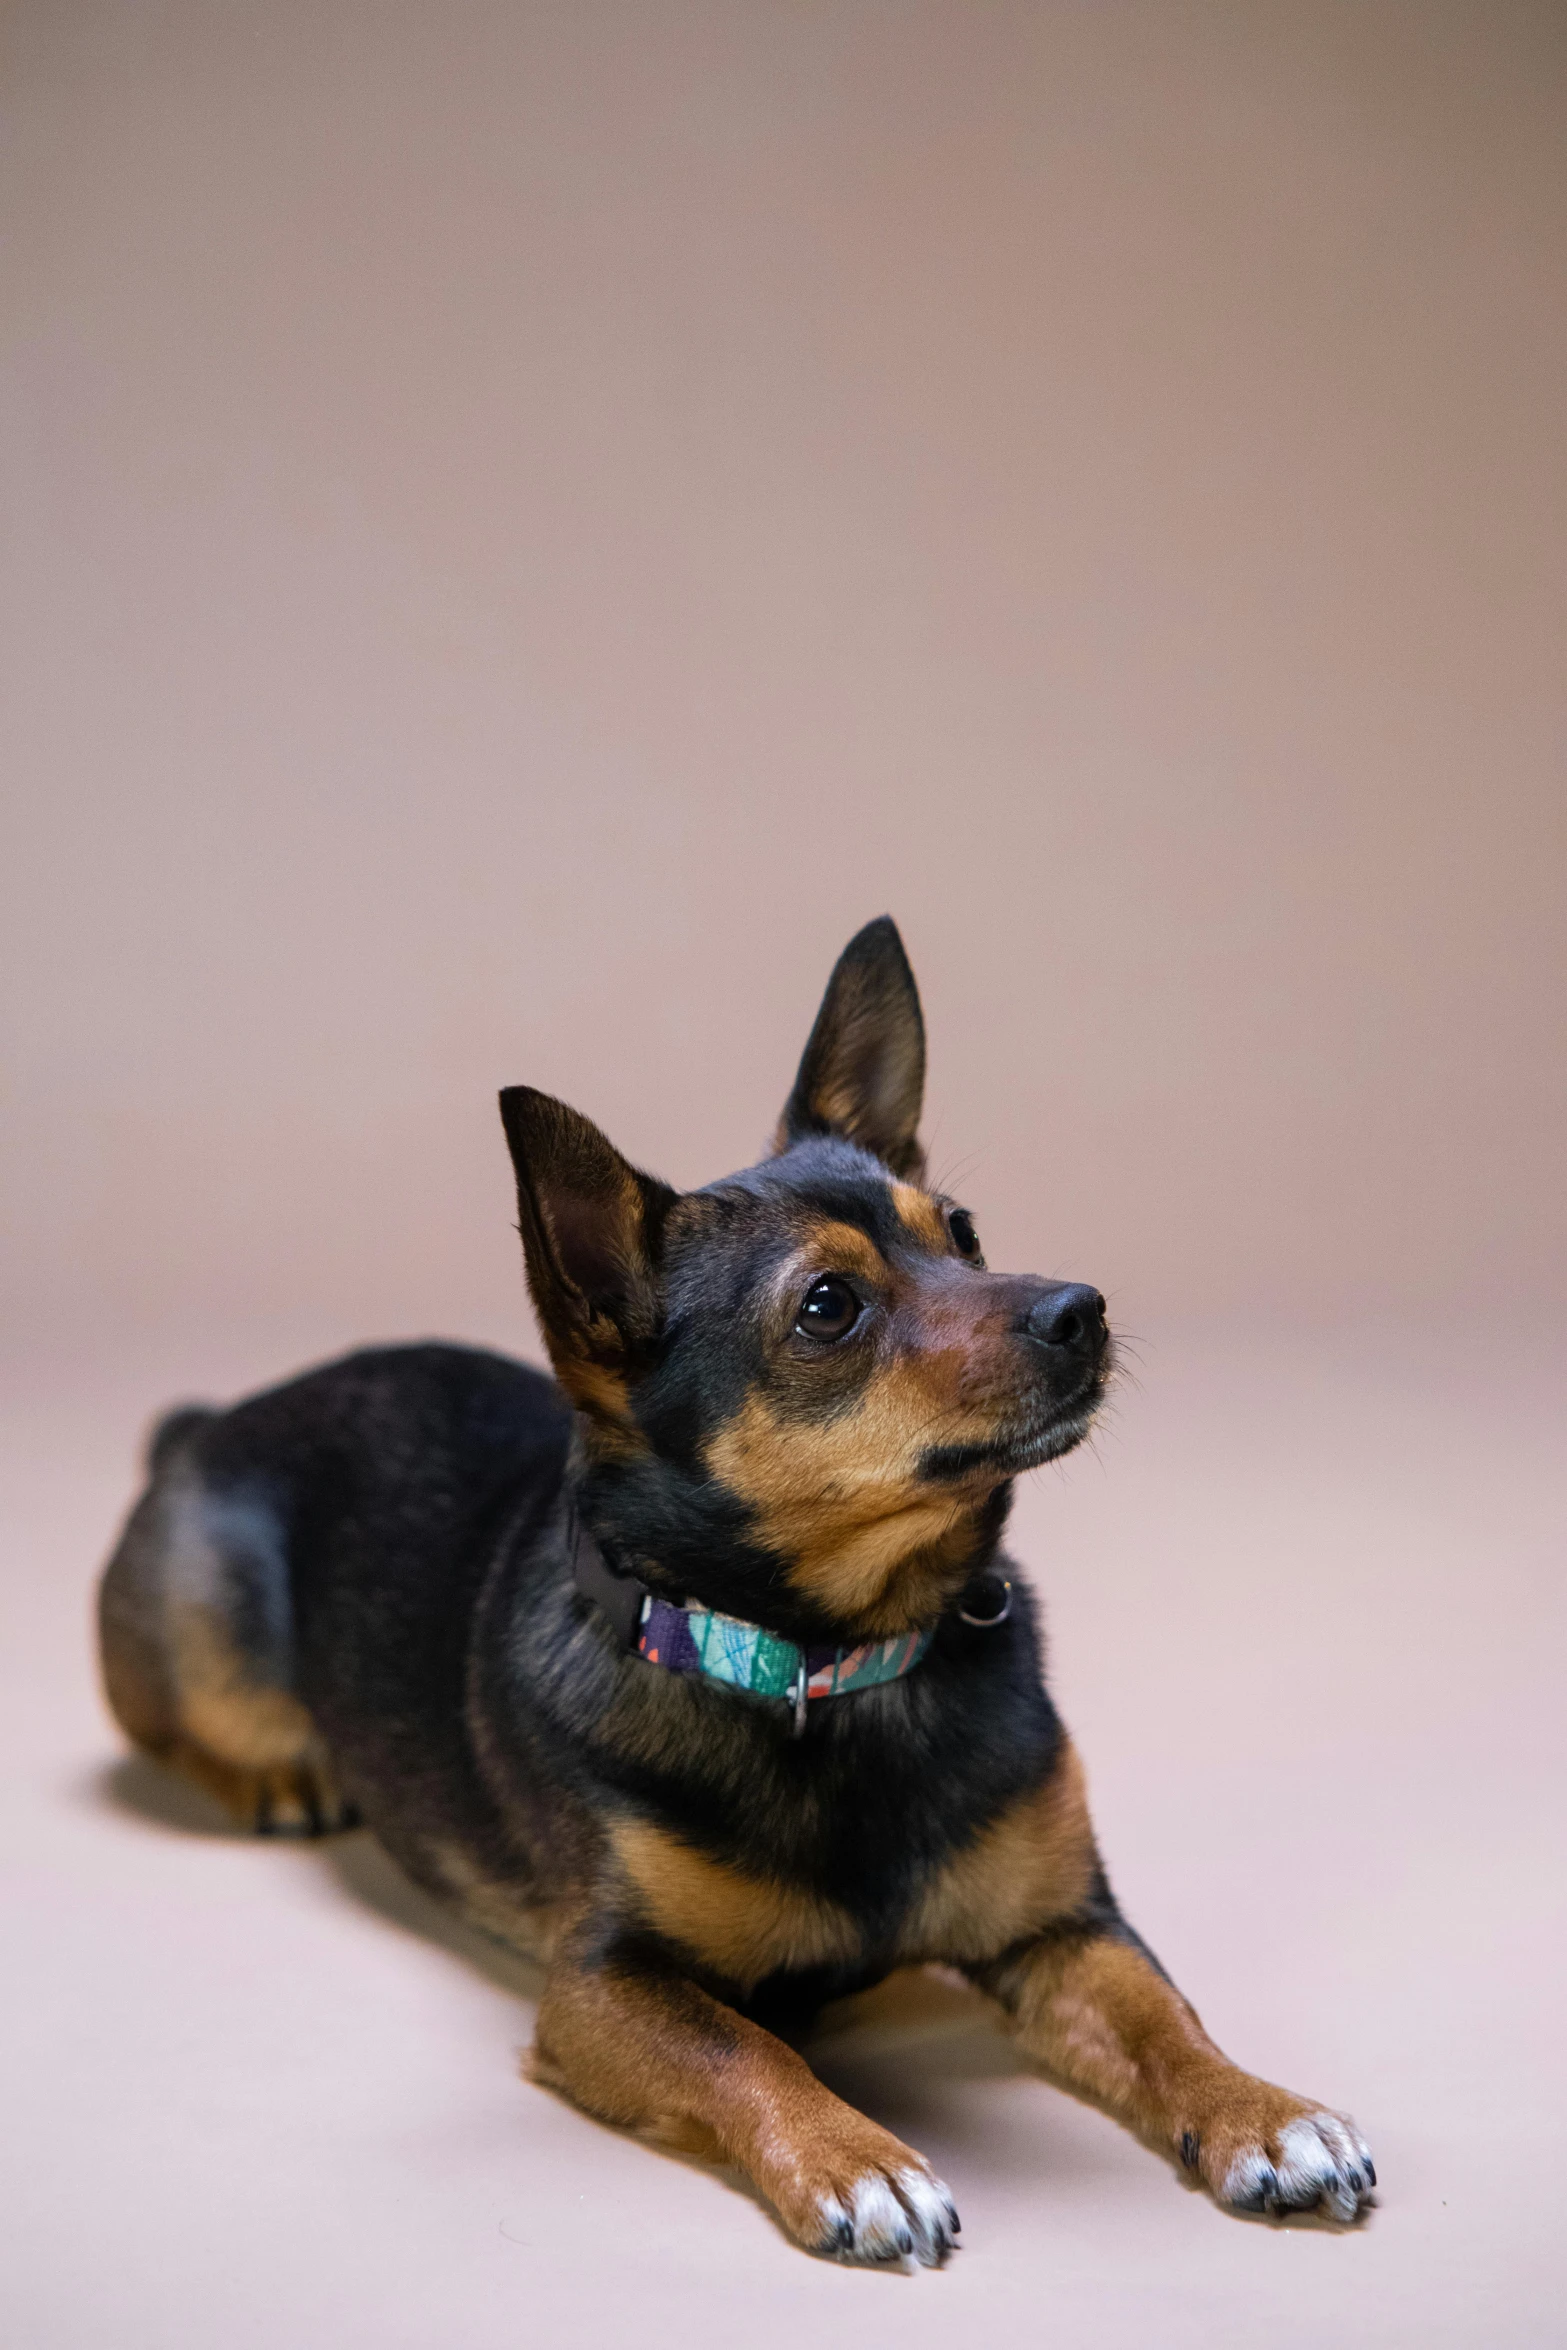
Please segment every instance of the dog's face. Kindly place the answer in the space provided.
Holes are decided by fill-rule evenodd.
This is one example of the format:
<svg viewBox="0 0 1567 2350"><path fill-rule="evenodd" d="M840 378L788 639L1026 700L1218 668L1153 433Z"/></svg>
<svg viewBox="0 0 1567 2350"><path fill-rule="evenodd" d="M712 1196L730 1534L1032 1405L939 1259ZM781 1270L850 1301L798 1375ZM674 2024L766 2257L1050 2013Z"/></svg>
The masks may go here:
<svg viewBox="0 0 1567 2350"><path fill-rule="evenodd" d="M685 1196L630 1167L589 1122L545 1096L514 1088L501 1101L516 1168L529 1280L556 1372L584 1417L594 1479L642 1573L777 1628L889 1633L928 1621L956 1596L1012 1476L1068 1450L1085 1434L1103 1392L1111 1355L1099 1293L1083 1286L991 1273L967 1209L925 1186L917 1134L925 1051L917 994L895 927L884 918L857 935L835 969L768 1161Z"/></svg>

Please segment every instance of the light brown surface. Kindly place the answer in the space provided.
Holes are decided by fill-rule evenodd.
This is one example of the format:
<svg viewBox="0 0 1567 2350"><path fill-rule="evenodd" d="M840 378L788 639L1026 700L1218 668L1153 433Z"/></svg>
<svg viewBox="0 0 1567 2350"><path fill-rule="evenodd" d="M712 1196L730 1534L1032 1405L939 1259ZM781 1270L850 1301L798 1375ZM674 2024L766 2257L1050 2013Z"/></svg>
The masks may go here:
<svg viewBox="0 0 1567 2350"><path fill-rule="evenodd" d="M5 2167L7 2340L44 2350L164 2350L172 2342L362 2350L637 2340L656 2346L825 2341L917 2349L1034 2328L1109 2350L1239 2343L1538 2350L1562 2340L1557 2162L1567 2069L1560 2019L1563 1580L1561 1446L1567 1355L1515 1357L1505 1393L1447 1362L1443 1342L1184 1339L1169 1332L1099 1451L1030 1482L1019 1536L1049 1602L1057 1687L1085 1758L1096 1822L1125 1904L1228 2053L1358 2119L1379 2158L1382 2205L1354 2237L1227 2219L1109 2121L1026 2075L975 2002L907 1977L814 2051L828 2084L921 2152L956 2192L965 2247L947 2273L908 2279L848 2273L806 2260L748 2196L588 2121L517 2078L538 1978L492 1973L359 1835L313 1851L234 1839L142 1765L120 1764L84 1668L88 1578L128 1479L142 1367L49 1393L15 1380L5 1395L3 1697ZM262 1366L209 1351L201 1373L218 1390Z"/></svg>
<svg viewBox="0 0 1567 2350"><path fill-rule="evenodd" d="M5 2339L56 2350L622 2341L977 2340L1513 2345L1559 2341L1562 1429L1564 642L1564 18L1548 5L658 6L24 3L4 12L0 970L6 1915ZM1382 2211L1352 2240L1225 2221L1101 2118L1039 2087L941 1987L896 1991L834 2047L828 2075L953 2181L967 2249L942 2278L845 2277L792 2254L754 2203L589 2124L514 2078L528 2007L444 1944L362 1839L318 1856L193 1833L115 1749L88 1675L87 1588L132 1483L132 1434L160 1402L240 1388L372 1334L529 1338L496 1088L524 1080L578 1101L634 1159L686 1184L750 1157L772 1130L835 952L882 907L900 918L931 1019L932 1174L974 1208L991 1263L1092 1278L1144 1365L1097 1454L1029 1490L1023 1535L1050 1594L1057 1679L1126 1902L1227 2049L1364 2123L1387 2181Z"/></svg>

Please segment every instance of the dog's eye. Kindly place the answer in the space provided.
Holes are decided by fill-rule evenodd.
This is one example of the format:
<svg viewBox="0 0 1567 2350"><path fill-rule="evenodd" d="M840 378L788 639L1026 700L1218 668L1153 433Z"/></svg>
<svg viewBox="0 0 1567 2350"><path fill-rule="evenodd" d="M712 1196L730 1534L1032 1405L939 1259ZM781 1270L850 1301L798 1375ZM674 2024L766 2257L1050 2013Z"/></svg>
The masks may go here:
<svg viewBox="0 0 1567 2350"><path fill-rule="evenodd" d="M981 1255L980 1242L972 1219L968 1212L960 1208L950 1211L947 1219L949 1232L955 1246L963 1257L972 1261L978 1261Z"/></svg>
<svg viewBox="0 0 1567 2350"><path fill-rule="evenodd" d="M860 1317L860 1300L846 1282L834 1276L823 1276L814 1281L806 1293L797 1314L796 1329L802 1334L821 1341L833 1341L848 1335Z"/></svg>

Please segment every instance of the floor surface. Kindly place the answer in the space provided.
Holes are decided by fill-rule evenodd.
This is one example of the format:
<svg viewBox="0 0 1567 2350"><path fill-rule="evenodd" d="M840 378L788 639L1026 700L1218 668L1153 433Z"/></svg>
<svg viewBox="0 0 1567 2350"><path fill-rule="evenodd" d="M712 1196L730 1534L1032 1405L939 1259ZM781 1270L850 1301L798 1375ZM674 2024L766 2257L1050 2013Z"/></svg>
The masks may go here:
<svg viewBox="0 0 1567 2350"><path fill-rule="evenodd" d="M6 2256L0 2266L0 2337L19 2350L498 2350L501 2344L965 2344L993 2337L1074 2345L1542 2345L1567 2341L1558 2160L1567 2063L1561 2019L1565 1354L1527 1346L1476 1368L1476 1333L1250 1340L1168 1335L1150 1348L1095 1451L1036 1480L1019 1500L1018 1543L1049 1603L1055 1689L1088 1761L1101 1837L1125 1905L1222 2042L1242 2061L1357 2115L1380 2162L1381 2205L1356 2232L1228 2219L1111 2123L1027 2074L978 2001L933 1977L904 1978L834 2016L812 2054L831 2082L919 2146L956 2190L962 2253L937 2276L847 2272L800 2255L738 2184L610 2133L517 2078L534 1986L450 1930L362 1833L317 1849L247 1841L120 1748L98 1700L87 1643L90 1584L131 1490L135 1440L152 1407L183 1389L232 1390L271 1368L236 1345L3 1383L3 1811Z"/></svg>

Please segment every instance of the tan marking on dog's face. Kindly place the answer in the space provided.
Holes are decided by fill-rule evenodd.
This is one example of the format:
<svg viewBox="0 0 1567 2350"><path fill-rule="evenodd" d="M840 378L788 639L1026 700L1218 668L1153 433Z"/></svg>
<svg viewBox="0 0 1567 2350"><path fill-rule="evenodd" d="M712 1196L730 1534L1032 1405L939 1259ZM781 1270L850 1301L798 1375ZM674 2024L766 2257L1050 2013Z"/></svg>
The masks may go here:
<svg viewBox="0 0 1567 2350"><path fill-rule="evenodd" d="M762 1394L752 1393L741 1411L710 1443L706 1456L711 1474L749 1506L759 1540L786 1560L791 1584L839 1619L869 1633L894 1633L939 1612L962 1575L977 1506L973 1496L920 1483L918 1430L934 1416L917 1383L893 1377L876 1381L858 1408L820 1424L783 1417Z"/></svg>
<svg viewBox="0 0 1567 2350"><path fill-rule="evenodd" d="M823 1217L810 1220L801 1229L797 1255L792 1259L787 1278L792 1287L818 1272L836 1272L856 1277L876 1294L884 1292L893 1278L891 1268L867 1233L854 1224Z"/></svg>
<svg viewBox="0 0 1567 2350"><path fill-rule="evenodd" d="M901 1223L917 1243L937 1254L951 1254L951 1243L944 1210L930 1194L919 1187L896 1180L891 1187L894 1206Z"/></svg>
<svg viewBox="0 0 1567 2350"><path fill-rule="evenodd" d="M933 1484L920 1473L929 1447L985 1443L1017 1403L1018 1366L1000 1291L946 1254L934 1264L923 1246L891 1263L856 1228L826 1222L810 1230L778 1279L772 1372L704 1448L711 1475L747 1506L758 1541L785 1561L792 1586L837 1620L866 1635L893 1634L939 1614L961 1583L979 1512L1002 1472L980 1472L960 1483ZM837 1272L853 1280L869 1306L860 1334L820 1349L792 1334L793 1317L812 1279ZM929 1199L918 1220L932 1225L940 1210ZM926 1197L903 1185L909 1203Z"/></svg>
<svg viewBox="0 0 1567 2350"><path fill-rule="evenodd" d="M797 1888L745 1874L699 1852L649 1821L623 1818L611 1830L612 1848L651 1927L724 1977L749 1988L778 1969L828 1964L856 1957L862 1944L853 1920L835 1904Z"/></svg>
<svg viewBox="0 0 1567 2350"><path fill-rule="evenodd" d="M914 1905L900 1938L902 1954L909 1961L973 1963L998 1956L1023 1938L1079 1911L1092 1886L1097 1858L1081 1763L1068 1741L1047 1783L1029 1793L942 1866Z"/></svg>
<svg viewBox="0 0 1567 2350"><path fill-rule="evenodd" d="M563 1389L586 1422L584 1434L589 1452L598 1457L628 1457L647 1450L646 1440L634 1416L629 1384L623 1370L609 1362L568 1352L563 1348L553 1357L553 1366Z"/></svg>

